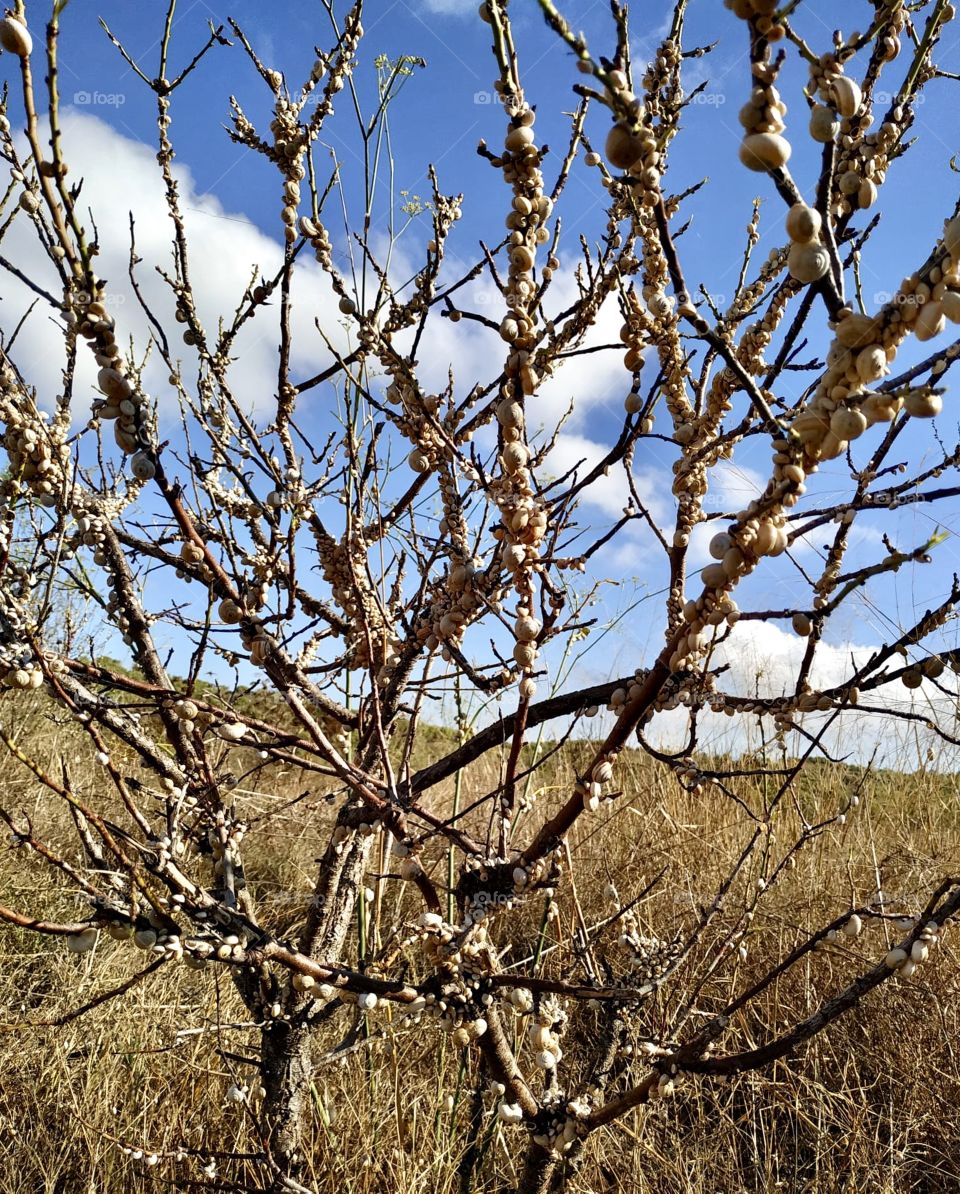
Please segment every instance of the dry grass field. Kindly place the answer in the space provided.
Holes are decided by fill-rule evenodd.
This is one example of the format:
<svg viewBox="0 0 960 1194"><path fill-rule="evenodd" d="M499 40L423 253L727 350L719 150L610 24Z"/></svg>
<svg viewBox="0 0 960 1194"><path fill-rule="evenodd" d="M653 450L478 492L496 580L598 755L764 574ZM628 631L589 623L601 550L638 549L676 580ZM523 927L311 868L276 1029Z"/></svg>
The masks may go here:
<svg viewBox="0 0 960 1194"><path fill-rule="evenodd" d="M93 955L70 956L59 941L4 928L0 942L0 1194L259 1188L257 1174L235 1158L257 1142L256 1028L250 1026L225 970L163 966L121 996L61 1025L51 1025L143 968L144 955L103 935ZM729 1082L686 1080L674 1095L594 1134L566 1189L647 1194L738 1194L742 1191L956 1191L960 1186L958 1011L960 940L950 928L930 961L908 980L890 980L791 1060ZM860 771L820 763L808 768L773 824L771 838L736 881L695 956L633 1022L637 1039L663 1034L692 996L695 1018L717 1008L814 929L884 890L902 913L916 912L939 879L960 872L960 811L952 775ZM498 1123L489 1092L476 1099L475 1056L459 1053L431 1024L408 1025L378 1010L349 1052L321 1068L314 1092L310 1181L323 1194L498 1192L510 1188L521 1130ZM700 900L709 900L747 839L769 793L744 779L739 806L717 791L693 798L668 773L636 757L625 765L626 791L616 806L571 842L572 879L558 890L555 920L539 895L524 908L503 966L546 974L576 972L576 958L553 946L579 908L590 927L615 912L610 882L624 904L664 873L634 910L642 930L666 938L688 925ZM330 806L296 774L261 773L253 786L236 789L248 820L274 814L245 857L249 887L281 932L295 931ZM805 1015L879 957L898 930L879 921L854 940L845 938L805 958L736 1021L725 1048L750 1047ZM68 758L77 792L98 794L98 764L70 726L57 725L38 699L3 702L3 724L43 763ZM32 914L76 915L84 909L67 882L52 882L34 854L11 846L0 853L0 902ZM0 807L29 814L36 835L75 854L69 817L19 766L5 757L0 770ZM371 875L374 899L363 936L368 957L398 941L418 911L400 882ZM798 853L796 863L757 898L764 852L774 861L796 837L798 817L832 818L856 789L860 804ZM572 742L537 775L537 810L570 782L581 746ZM476 767L459 779L461 803L489 789L493 778ZM316 1048L328 1050L344 1036L343 1012L320 1028ZM594 933L596 957L617 957L616 925ZM475 1165L465 1178L463 1160L473 1124ZM740 923L747 933L723 952L717 946ZM454 799L452 784L433 795L438 809ZM579 1062L575 1045L562 1066L575 1077ZM244 1102L230 1101L230 1085L250 1087ZM756 902L753 919L741 921L745 906Z"/></svg>

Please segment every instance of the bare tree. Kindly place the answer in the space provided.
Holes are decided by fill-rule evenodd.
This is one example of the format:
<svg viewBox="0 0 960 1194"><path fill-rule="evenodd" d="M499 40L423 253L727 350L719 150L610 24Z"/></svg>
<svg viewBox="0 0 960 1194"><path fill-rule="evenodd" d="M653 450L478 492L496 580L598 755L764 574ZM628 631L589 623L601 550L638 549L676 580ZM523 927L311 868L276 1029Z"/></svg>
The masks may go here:
<svg viewBox="0 0 960 1194"><path fill-rule="evenodd" d="M321 1024L343 1023L342 1054L390 1007L394 1026L422 1022L429 1047L450 1033L522 1160L522 1191L549 1190L595 1130L672 1090L685 1075L732 1076L787 1056L893 976L909 977L960 907L960 882L947 876L901 936L804 1019L770 1025L766 1040L748 1048L739 1032L743 1010L822 945L892 918L881 898L803 933L758 982L702 1007L697 993L730 963L755 907L825 821L773 843L769 831L832 728L851 712L920 724L956 742L929 712L870 698L894 680L951 698L956 652L930 646L960 597L958 584L825 691L811 677L830 619L873 582L928 559L937 537L850 559L860 516L952 500L959 447L936 437L923 466L904 465L907 429L940 413L944 379L960 349L939 339L960 317L960 218L950 210L888 302L868 312L858 280L888 170L909 148L918 97L938 77L937 42L955 10L943 0L873 0L865 30L811 47L772 0L727 0L731 29L750 50L741 80L742 163L787 220L779 248L758 261L758 205L752 215L735 294L722 312L686 273L681 252L688 192L671 192L668 156L692 96L683 89L684 60L709 49L683 46L685 0L642 76L630 58L627 8L612 0L609 46L589 47L550 0L538 0L544 19L567 48L576 109L559 154L541 146L506 0L484 0L497 100L488 117L491 230L466 272L447 269L444 249L464 203L430 171L432 237L413 278L400 280L369 225L392 101L416 61L378 62L378 105L365 111L353 75L362 53L361 3L339 15L328 0L326 47L302 83L262 63L239 23L212 29L205 45L174 53L170 1L153 77L106 31L157 104L157 163L173 237L165 307L143 301L151 342L132 344L97 272L98 237L62 141L57 58L61 2L45 26L17 0L0 29L15 87L0 124L8 172L0 235L29 222L48 263L35 274L0 256L58 327L64 381L50 418L17 349L21 322L3 328L0 409L9 469L3 482L0 735L14 758L71 811L83 857L79 864L44 841L13 807L0 815L57 884L89 903L74 923L0 905L2 919L88 952L103 932L149 952L148 967L84 1007L99 1006L160 965L226 969L260 1034L259 1084L244 1165L273 1190L305 1190L302 1135ZM730 799L746 831L720 887L653 936L635 894L598 926L578 920L573 828L624 806L617 773L631 740L694 793L747 773L769 784L760 813ZM254 277L214 327L200 320L170 135L178 88L214 53L240 54L263 81L273 119L259 128L231 97L229 136L275 174L284 246L280 269ZM642 527L651 573L663 577L663 645L652 664L588 688L559 682L561 655L589 629L598 555L628 528ZM335 803L312 887L289 895L300 931L286 933L243 876L272 815L247 823L234 790L238 773L269 782L282 768L326 785ZM548 462L561 425L534 435L540 386L587 348L620 355L625 372L622 426L605 459L554 477ZM89 734L111 791L77 791L68 760L35 758L19 746L4 709L35 687ZM717 652L750 620L790 623L807 644L790 692L729 692ZM349 335L318 322L331 364L313 377L296 373L291 288L312 254L334 295ZM430 390L422 365L439 322L499 334L488 371ZM566 936L546 967L503 960L519 917L537 894L572 909ZM740 511L718 511L706 501L715 469L748 443L769 441L771 463L764 491ZM355 124L365 208L334 245L346 165L326 174L323 128L342 104ZM278 341L272 408L252 412L237 395L238 337L254 322ZM130 649L126 668L105 662L53 614L64 585L83 595ZM590 169L608 219L598 244L560 230L565 185L580 157ZM536 732L550 723L582 752L573 790L532 803L527 792L547 758ZM770 751L720 763L698 754L699 726L713 712L753 724ZM633 466L643 444L674 470L670 523L645 505ZM579 523L578 502L603 473L621 478L623 517ZM498 712L445 736L423 734L436 701L451 718L474 694ZM752 608L749 577L781 568L795 596L786 609ZM489 755L497 783L438 804L433 791ZM817 177L793 179L787 133L822 147ZM788 115L777 85L785 60L806 62L810 81ZM683 707L687 744L675 753L658 746L657 716ZM840 505L816 487L820 464L845 460L849 487ZM589 346L603 304L619 305L622 344ZM579 257L573 301L554 303L561 249ZM811 531L833 527L815 572L791 551ZM691 538L702 523L716 523L707 567L690 572ZM148 362L160 358L174 396L159 403L143 384ZM178 680L157 643L160 629L190 657ZM77 362L90 351L99 369L96 393L74 384ZM931 354L903 369L896 357L910 340L937 341ZM322 394L333 414L318 439L304 412ZM476 282L494 290L501 309L470 306ZM133 212L129 281L142 294ZM613 711L599 740L584 718ZM735 892L738 913L713 930Z"/></svg>

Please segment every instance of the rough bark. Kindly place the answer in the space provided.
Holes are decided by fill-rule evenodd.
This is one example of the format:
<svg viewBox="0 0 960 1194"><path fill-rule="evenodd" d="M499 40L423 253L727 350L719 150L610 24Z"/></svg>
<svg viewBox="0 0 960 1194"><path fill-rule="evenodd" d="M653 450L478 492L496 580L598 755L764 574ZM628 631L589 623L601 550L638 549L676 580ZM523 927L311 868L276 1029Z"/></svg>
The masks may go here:
<svg viewBox="0 0 960 1194"><path fill-rule="evenodd" d="M267 1024L261 1032L261 1074L265 1092L263 1113L269 1151L279 1175L271 1190L276 1193L294 1188L285 1178L298 1182L306 1167L306 1130L311 1108L311 1086L315 1070L311 1046L313 1023L296 1014L303 1011L304 998L291 989L286 1004L285 1017ZM330 961L340 961L353 918L369 851L370 839L357 837L339 855L330 850L323 862L307 932L300 946L314 958Z"/></svg>
<svg viewBox="0 0 960 1194"><path fill-rule="evenodd" d="M523 1170L515 1190L515 1194L548 1194L551 1185L551 1181L557 1162L555 1156L537 1144L531 1144L527 1151ZM501 1194L510 1194L506 1189Z"/></svg>

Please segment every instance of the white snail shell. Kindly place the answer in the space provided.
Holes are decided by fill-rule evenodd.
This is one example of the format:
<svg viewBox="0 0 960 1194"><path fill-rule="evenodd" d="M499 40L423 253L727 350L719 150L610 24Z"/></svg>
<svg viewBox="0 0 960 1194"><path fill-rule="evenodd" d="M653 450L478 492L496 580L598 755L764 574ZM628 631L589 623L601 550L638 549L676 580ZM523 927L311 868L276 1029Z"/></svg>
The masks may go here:
<svg viewBox="0 0 960 1194"><path fill-rule="evenodd" d="M802 283L812 283L825 276L830 267L830 257L826 247L818 243L795 243L790 250L787 263L790 274L796 280Z"/></svg>
<svg viewBox="0 0 960 1194"><path fill-rule="evenodd" d="M31 34L25 25L15 17L9 16L0 21L0 45L6 50L21 58L26 58L31 54L33 46Z"/></svg>
<svg viewBox="0 0 960 1194"><path fill-rule="evenodd" d="M739 154L741 162L750 169L759 172L782 168L790 158L791 150L790 143L781 135L773 133L754 133L745 137L741 144Z"/></svg>
<svg viewBox="0 0 960 1194"><path fill-rule="evenodd" d="M833 100L840 115L845 118L851 118L859 111L862 101L862 94L860 86L853 80L845 76L839 76L831 85L830 90Z"/></svg>
<svg viewBox="0 0 960 1194"><path fill-rule="evenodd" d="M156 474L156 468L154 463L146 453L139 451L132 456L130 462L131 471L136 479L143 481L148 481L153 479Z"/></svg>

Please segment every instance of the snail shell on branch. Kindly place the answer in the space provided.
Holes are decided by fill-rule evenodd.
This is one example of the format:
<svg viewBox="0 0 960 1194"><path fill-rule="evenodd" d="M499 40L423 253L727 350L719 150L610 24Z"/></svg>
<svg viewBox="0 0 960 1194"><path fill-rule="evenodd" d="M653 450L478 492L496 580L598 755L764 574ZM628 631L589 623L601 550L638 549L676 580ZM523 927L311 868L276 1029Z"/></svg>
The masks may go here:
<svg viewBox="0 0 960 1194"><path fill-rule="evenodd" d="M741 144L739 154L741 162L749 169L759 172L782 168L790 158L791 146L785 138L776 133L754 133L745 137Z"/></svg>
<svg viewBox="0 0 960 1194"><path fill-rule="evenodd" d="M936 302L928 301L923 304L914 324L915 333L919 341L928 341L938 335L944 330L946 319L941 304Z"/></svg>
<svg viewBox="0 0 960 1194"><path fill-rule="evenodd" d="M853 80L845 76L840 76L830 85L830 94L840 115L847 119L851 118L856 115L862 104L862 94L860 86Z"/></svg>
<svg viewBox="0 0 960 1194"><path fill-rule="evenodd" d="M514 630L515 636L519 642L531 642L536 639L540 632L541 626L537 619L528 615L522 615L516 619Z"/></svg>
<svg viewBox="0 0 960 1194"><path fill-rule="evenodd" d="M858 410L840 407L832 415L830 425L831 432L840 440L851 440L857 438L866 430L868 422L865 416Z"/></svg>
<svg viewBox="0 0 960 1194"><path fill-rule="evenodd" d="M812 283L825 276L830 267L830 256L826 247L818 243L795 243L790 250L787 263L790 274L796 280L802 283Z"/></svg>
<svg viewBox="0 0 960 1194"><path fill-rule="evenodd" d="M946 290L940 300L940 306L945 317L951 322L955 324L960 324L960 293L952 290Z"/></svg>
<svg viewBox="0 0 960 1194"><path fill-rule="evenodd" d="M810 113L809 131L812 139L820 143L829 143L835 139L840 129L840 125L833 111L828 107L821 105L815 105Z"/></svg>
<svg viewBox="0 0 960 1194"><path fill-rule="evenodd" d="M11 15L0 21L0 45L7 51L21 58L27 58L31 54L33 46L32 37L27 28L21 21Z"/></svg>
<svg viewBox="0 0 960 1194"><path fill-rule="evenodd" d="M933 418L941 413L943 404L939 395L923 390L916 390L906 396L904 404L907 413L914 417L921 418Z"/></svg>
<svg viewBox="0 0 960 1194"><path fill-rule="evenodd" d="M130 463L131 471L136 479L143 481L148 481L153 479L156 474L156 467L154 463L146 453L138 450L131 458Z"/></svg>
<svg viewBox="0 0 960 1194"><path fill-rule="evenodd" d="M948 221L945 225L943 238L946 250L955 260L960 254L960 215Z"/></svg>
<svg viewBox="0 0 960 1194"><path fill-rule="evenodd" d="M99 371L97 380L99 388L109 398L117 402L129 398L132 392L132 388L126 378L116 369L105 367Z"/></svg>
<svg viewBox="0 0 960 1194"><path fill-rule="evenodd" d="M624 125L614 124L607 136L605 147L606 156L612 166L616 168L625 170L630 166L641 156L642 148L638 140Z"/></svg>
<svg viewBox="0 0 960 1194"><path fill-rule="evenodd" d="M239 624L243 616L243 611L239 605L234 600L227 598L220 602L218 609L219 618L225 623L230 624Z"/></svg>
<svg viewBox="0 0 960 1194"><path fill-rule="evenodd" d="M875 318L857 313L850 313L837 324L835 336L839 343L848 348L861 348L874 342L877 335L877 322Z"/></svg>
<svg viewBox="0 0 960 1194"><path fill-rule="evenodd" d="M791 240L796 243L809 243L818 239L822 225L822 218L818 210L803 203L797 203L789 210L786 219L786 230Z"/></svg>
<svg viewBox="0 0 960 1194"><path fill-rule="evenodd" d="M866 383L876 381L887 372L887 361L885 351L880 345L872 344L862 349L856 357L856 369L860 380Z"/></svg>
<svg viewBox="0 0 960 1194"><path fill-rule="evenodd" d="M95 927L91 926L83 929L80 933L68 935L66 939L67 948L70 952L79 953L84 953L90 951L96 943L98 937L98 933Z"/></svg>

